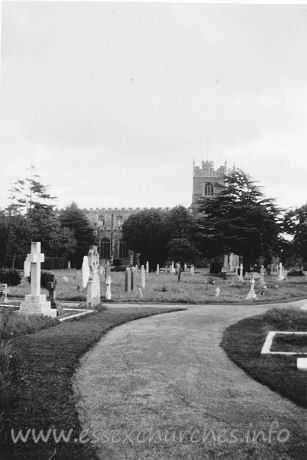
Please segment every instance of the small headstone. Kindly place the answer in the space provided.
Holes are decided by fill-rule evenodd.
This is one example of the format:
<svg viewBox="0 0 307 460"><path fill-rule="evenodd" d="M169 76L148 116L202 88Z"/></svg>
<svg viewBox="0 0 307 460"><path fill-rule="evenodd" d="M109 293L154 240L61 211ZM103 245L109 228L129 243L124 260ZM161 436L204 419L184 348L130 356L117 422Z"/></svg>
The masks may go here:
<svg viewBox="0 0 307 460"><path fill-rule="evenodd" d="M218 287L216 287L215 292L215 296L218 297L219 297L220 293L220 288Z"/></svg>
<svg viewBox="0 0 307 460"><path fill-rule="evenodd" d="M29 255L28 255L24 262L24 277L27 278L30 276L31 264L30 260Z"/></svg>
<svg viewBox="0 0 307 460"><path fill-rule="evenodd" d="M156 272L158 276L160 271L159 264L157 264L157 267Z"/></svg>
<svg viewBox="0 0 307 460"><path fill-rule="evenodd" d="M142 288L138 288L139 295L142 300L143 298Z"/></svg>
<svg viewBox="0 0 307 460"><path fill-rule="evenodd" d="M190 271L193 276L195 272L195 268L194 265L191 265L190 270Z"/></svg>
<svg viewBox="0 0 307 460"><path fill-rule="evenodd" d="M65 283L68 283L69 282L69 278L67 276L63 276L63 278L62 278Z"/></svg>
<svg viewBox="0 0 307 460"><path fill-rule="evenodd" d="M174 274L175 273L174 262L173 260L172 262L170 270L170 273Z"/></svg>
<svg viewBox="0 0 307 460"><path fill-rule="evenodd" d="M147 260L146 265L146 273L149 273L149 263Z"/></svg>
<svg viewBox="0 0 307 460"><path fill-rule="evenodd" d="M68 267L66 268L71 269L71 263L72 262L68 261Z"/></svg>
<svg viewBox="0 0 307 460"><path fill-rule="evenodd" d="M188 270L187 269L187 265L188 264L184 263L184 271Z"/></svg>

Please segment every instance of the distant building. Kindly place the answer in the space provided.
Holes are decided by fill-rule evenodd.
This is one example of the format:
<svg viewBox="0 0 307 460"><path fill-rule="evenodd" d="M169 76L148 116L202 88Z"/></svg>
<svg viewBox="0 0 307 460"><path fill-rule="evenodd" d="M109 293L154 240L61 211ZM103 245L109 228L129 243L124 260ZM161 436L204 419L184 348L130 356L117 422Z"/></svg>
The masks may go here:
<svg viewBox="0 0 307 460"><path fill-rule="evenodd" d="M94 227L99 243L99 254L102 259L121 259L123 263L128 263L132 260L133 256L126 243L122 238L122 234L121 230L124 221L130 216L148 208L99 208L91 209L83 209L89 220ZM224 176L227 170L226 163L215 170L213 161L202 161L201 166L196 166L193 162L193 189L191 211L196 214L198 207L198 200L203 197L213 197L217 192L217 184L224 184ZM170 208L149 208L155 210L166 210Z"/></svg>
<svg viewBox="0 0 307 460"><path fill-rule="evenodd" d="M197 212L199 203L199 199L207 197L207 199L217 194L218 190L218 184L222 185L224 182L224 177L227 172L227 164L223 165L216 169L214 169L214 165L213 161L202 161L201 166L196 166L193 162L193 186L192 203L191 208L193 213Z"/></svg>

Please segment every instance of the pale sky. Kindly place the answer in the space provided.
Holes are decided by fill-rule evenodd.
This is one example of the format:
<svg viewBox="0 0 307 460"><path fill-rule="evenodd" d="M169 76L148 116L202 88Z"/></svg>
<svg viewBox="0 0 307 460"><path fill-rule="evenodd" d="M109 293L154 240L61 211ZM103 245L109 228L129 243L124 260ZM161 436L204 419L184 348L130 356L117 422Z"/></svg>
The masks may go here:
<svg viewBox="0 0 307 460"><path fill-rule="evenodd" d="M34 162L44 184L51 184L51 193L58 196L58 206L62 207L75 201L82 207L138 207L190 205L192 196L192 162L210 159L219 167L226 160L246 171L263 186L267 196L276 198L281 207L299 206L307 202L307 5L237 5L197 4L53 2L2 2L1 112L1 161L0 208L7 205L8 189L15 180L28 174L27 168Z"/></svg>

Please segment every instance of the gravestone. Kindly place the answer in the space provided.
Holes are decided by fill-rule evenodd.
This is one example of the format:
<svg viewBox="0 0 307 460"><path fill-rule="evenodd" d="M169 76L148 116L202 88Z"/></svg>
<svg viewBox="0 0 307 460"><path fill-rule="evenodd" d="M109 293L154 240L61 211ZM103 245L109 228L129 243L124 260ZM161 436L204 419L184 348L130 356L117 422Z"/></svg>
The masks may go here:
<svg viewBox="0 0 307 460"><path fill-rule="evenodd" d="M284 280L283 270L283 266L281 262L280 261L278 268L278 280L282 281L283 280Z"/></svg>
<svg viewBox="0 0 307 460"><path fill-rule="evenodd" d="M90 271L88 259L88 256L84 256L83 258L82 269L81 268L82 274L82 287L84 290L87 286L89 278Z"/></svg>
<svg viewBox="0 0 307 460"><path fill-rule="evenodd" d="M149 273L149 263L147 260L146 265L146 273Z"/></svg>
<svg viewBox="0 0 307 460"><path fill-rule="evenodd" d="M243 274L243 265L241 262L239 269L239 280L243 282L244 281Z"/></svg>
<svg viewBox="0 0 307 460"><path fill-rule="evenodd" d="M215 296L218 297L219 297L220 293L220 287L216 287L215 292Z"/></svg>
<svg viewBox="0 0 307 460"><path fill-rule="evenodd" d="M174 274L175 273L174 262L173 260L172 262L170 270L170 273Z"/></svg>
<svg viewBox="0 0 307 460"><path fill-rule="evenodd" d="M193 276L195 272L195 268L194 265L191 265L190 270L190 271Z"/></svg>
<svg viewBox="0 0 307 460"><path fill-rule="evenodd" d="M141 285L142 289L145 289L146 285L145 276L145 269L143 264L141 267Z"/></svg>
<svg viewBox="0 0 307 460"><path fill-rule="evenodd" d="M255 292L254 285L255 287L255 280L253 276L250 282L251 284L250 290L247 295L246 298L246 300L257 300L257 296Z"/></svg>
<svg viewBox="0 0 307 460"><path fill-rule="evenodd" d="M46 316L57 317L57 310L51 308L51 303L45 299L47 295L41 294L41 263L44 262L44 254L41 253L41 242L31 242L31 253L27 255L26 264L23 266L27 265L27 270L30 265L31 279L31 293L25 296L25 301L21 303L20 310L21 313L30 314L42 314Z"/></svg>
<svg viewBox="0 0 307 460"><path fill-rule="evenodd" d="M110 265L109 261L107 261L105 269L106 287L105 299L107 300L111 300L112 296L111 289L111 282L112 284L111 276L111 272Z"/></svg>
<svg viewBox="0 0 307 460"><path fill-rule="evenodd" d="M8 285L5 283L1 283L0 286L0 296L2 304L7 302L8 290Z"/></svg>
<svg viewBox="0 0 307 460"><path fill-rule="evenodd" d="M157 264L157 267L156 272L158 276L160 272L159 264Z"/></svg>
<svg viewBox="0 0 307 460"><path fill-rule="evenodd" d="M100 291L99 263L99 254L96 246L91 246L89 251L88 256L89 276L87 286L87 307L93 307L100 304L101 300Z"/></svg>
<svg viewBox="0 0 307 460"><path fill-rule="evenodd" d="M125 276L125 292L130 292L131 290L131 270L128 266L126 269Z"/></svg>

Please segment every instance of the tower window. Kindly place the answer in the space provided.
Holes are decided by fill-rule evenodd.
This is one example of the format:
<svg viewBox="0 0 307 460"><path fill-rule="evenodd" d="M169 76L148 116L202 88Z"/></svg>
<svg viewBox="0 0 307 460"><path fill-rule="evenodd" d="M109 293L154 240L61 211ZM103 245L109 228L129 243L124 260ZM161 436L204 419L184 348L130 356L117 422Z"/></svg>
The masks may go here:
<svg viewBox="0 0 307 460"><path fill-rule="evenodd" d="M213 196L213 185L210 183L204 183L204 196Z"/></svg>
<svg viewBox="0 0 307 460"><path fill-rule="evenodd" d="M122 226L123 222L123 217L121 216L117 216L116 219L116 227L119 228Z"/></svg>

